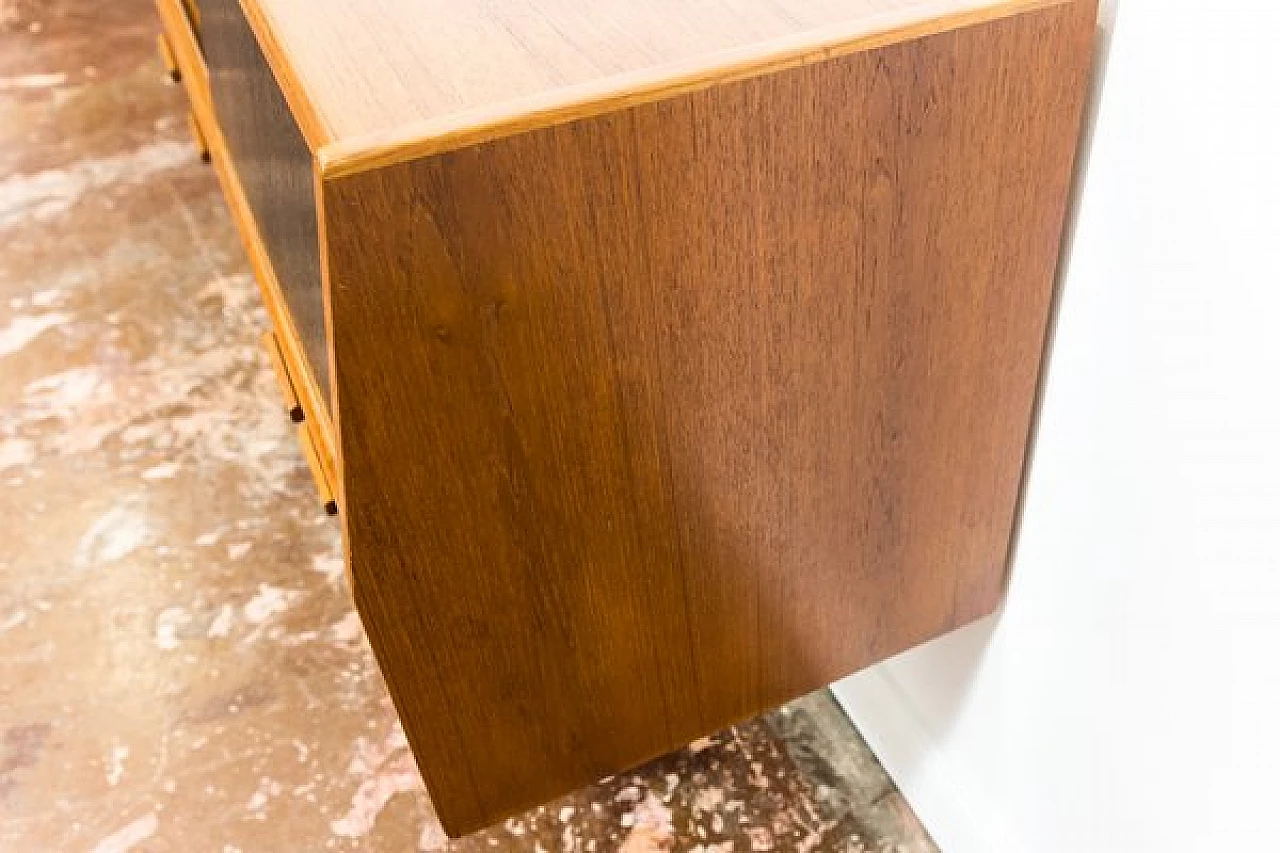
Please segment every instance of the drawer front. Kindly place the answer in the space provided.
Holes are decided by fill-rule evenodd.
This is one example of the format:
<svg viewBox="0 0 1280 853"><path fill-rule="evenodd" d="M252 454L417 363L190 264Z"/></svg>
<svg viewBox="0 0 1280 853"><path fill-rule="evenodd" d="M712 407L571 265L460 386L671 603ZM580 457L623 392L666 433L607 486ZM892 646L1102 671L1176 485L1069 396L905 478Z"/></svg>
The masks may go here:
<svg viewBox="0 0 1280 853"><path fill-rule="evenodd" d="M311 155L237 0L200 0L201 41L209 71L213 103L223 136L261 235L317 385L329 403L329 367Z"/></svg>

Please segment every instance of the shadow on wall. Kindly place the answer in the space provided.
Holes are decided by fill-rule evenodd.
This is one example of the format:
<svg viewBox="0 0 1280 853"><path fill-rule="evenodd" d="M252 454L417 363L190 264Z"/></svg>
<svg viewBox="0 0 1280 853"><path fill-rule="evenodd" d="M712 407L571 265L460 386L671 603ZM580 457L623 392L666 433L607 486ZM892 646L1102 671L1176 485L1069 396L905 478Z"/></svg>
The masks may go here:
<svg viewBox="0 0 1280 853"><path fill-rule="evenodd" d="M1117 13L1116 0L1100 0L1098 25L1095 40L1091 79L1084 109L1081 134L1075 158L1075 167L1063 231L1062 244L1051 304L1027 450L1010 544L1006 591L1011 581L1021 532L1027 485L1037 446L1045 386L1056 338L1064 283L1069 269L1078 224L1080 205L1096 132L1099 107L1105 81Z"/></svg>
<svg viewBox="0 0 1280 853"><path fill-rule="evenodd" d="M970 825L986 811L975 788L950 777L957 770L936 760L938 744L946 743L958 722L963 718L1006 609L1007 601L991 616L928 643L928 660L920 661L912 650L832 686L833 690L881 758L892 756L895 779L902 788L923 792L964 790L974 798L962 805L968 815L953 814L962 804L935 799L931 802L912 802L923 816L935 818L927 823L954 826ZM1022 525L1028 475L1033 465L1045 384L1056 335L1064 281L1069 270L1082 193L1089 163L1117 13L1117 0L1101 0L1092 77L1084 115L1052 304L1033 419L1007 565L1006 593L1016 582L1016 558ZM928 684L927 700L909 696L900 685L899 678L915 685ZM911 785L911 778L931 781ZM919 677L915 677L916 667L923 667ZM980 849L989 838L971 849ZM903 720L904 709L912 719Z"/></svg>

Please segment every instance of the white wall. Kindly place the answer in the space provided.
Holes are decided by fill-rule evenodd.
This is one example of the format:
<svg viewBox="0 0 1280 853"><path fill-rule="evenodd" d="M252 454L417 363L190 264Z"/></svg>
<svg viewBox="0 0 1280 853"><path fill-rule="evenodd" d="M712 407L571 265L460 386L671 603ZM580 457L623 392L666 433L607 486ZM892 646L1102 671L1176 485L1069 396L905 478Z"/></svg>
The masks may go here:
<svg viewBox="0 0 1280 853"><path fill-rule="evenodd" d="M839 695L946 853L1076 853L1280 850L1280 167L1280 14L1268 3L1122 0L1118 12L1068 263L1012 579L1003 613L837 685Z"/></svg>

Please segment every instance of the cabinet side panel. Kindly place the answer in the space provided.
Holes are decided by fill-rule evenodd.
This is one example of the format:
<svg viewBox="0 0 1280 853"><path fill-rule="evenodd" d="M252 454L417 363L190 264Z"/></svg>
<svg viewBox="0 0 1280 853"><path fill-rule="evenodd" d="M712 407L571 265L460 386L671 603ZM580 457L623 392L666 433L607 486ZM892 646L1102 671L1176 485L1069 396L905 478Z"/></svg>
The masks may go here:
<svg viewBox="0 0 1280 853"><path fill-rule="evenodd" d="M468 832L834 680L990 611L998 600L1028 431L1089 58L1094 4L1081 1L328 182L324 189L348 547L357 604L443 822L452 833Z"/></svg>
<svg viewBox="0 0 1280 853"><path fill-rule="evenodd" d="M237 0L201 0L202 40L209 69L212 95L219 123L316 382L326 400L330 392L328 351L326 339L312 157Z"/></svg>

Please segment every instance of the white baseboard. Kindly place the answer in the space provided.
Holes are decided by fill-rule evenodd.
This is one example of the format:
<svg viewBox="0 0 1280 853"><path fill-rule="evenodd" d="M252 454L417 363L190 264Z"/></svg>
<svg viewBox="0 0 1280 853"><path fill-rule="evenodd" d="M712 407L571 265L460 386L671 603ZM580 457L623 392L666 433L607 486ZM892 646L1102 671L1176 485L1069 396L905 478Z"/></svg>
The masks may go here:
<svg viewBox="0 0 1280 853"><path fill-rule="evenodd" d="M925 725L909 697L884 664L835 683L830 689L896 784L943 853L1025 853L1026 849L1011 832L1009 822L963 768L958 766Z"/></svg>

